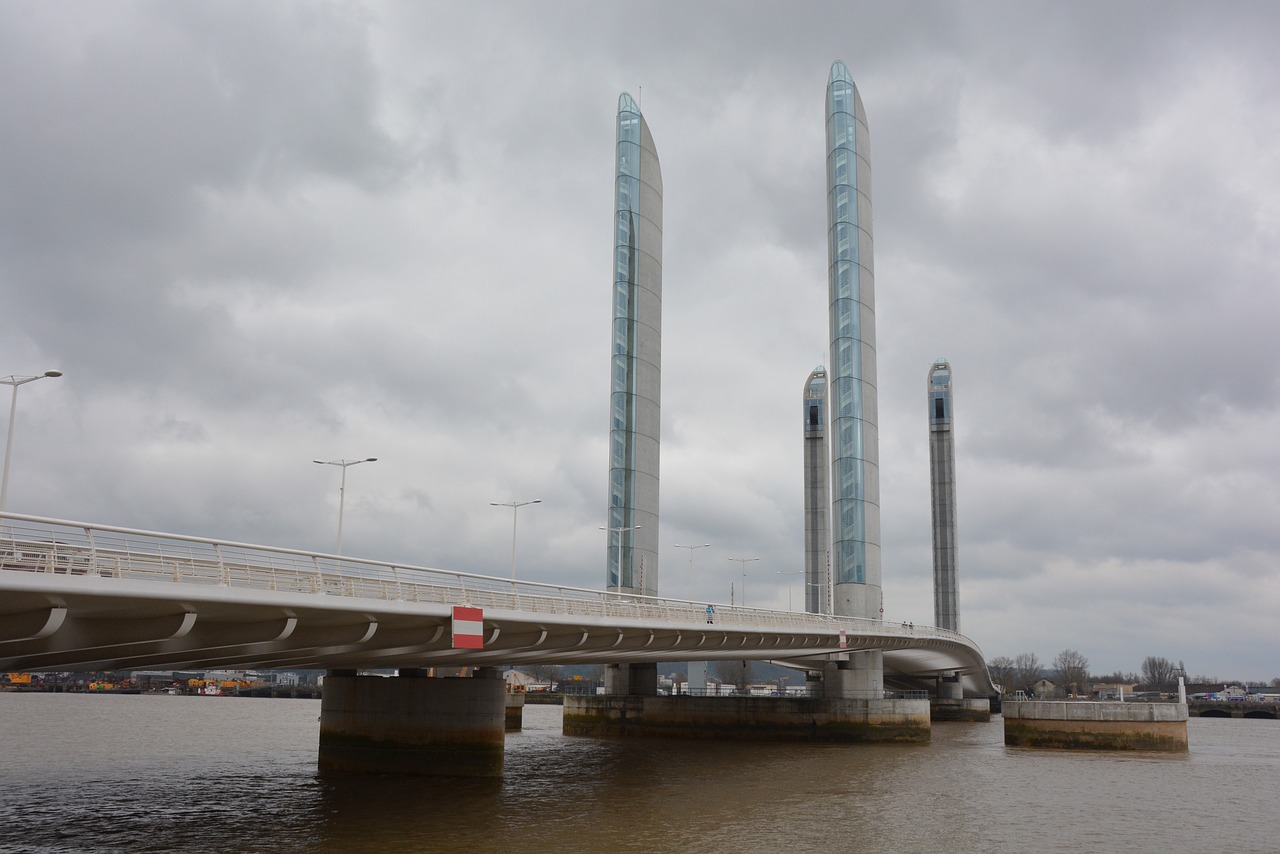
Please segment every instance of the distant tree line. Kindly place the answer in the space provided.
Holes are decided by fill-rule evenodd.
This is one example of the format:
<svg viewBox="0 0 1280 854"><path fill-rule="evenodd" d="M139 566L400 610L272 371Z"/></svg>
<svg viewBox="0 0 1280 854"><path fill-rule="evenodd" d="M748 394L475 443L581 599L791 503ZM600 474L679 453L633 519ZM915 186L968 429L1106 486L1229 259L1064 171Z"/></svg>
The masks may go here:
<svg viewBox="0 0 1280 854"><path fill-rule="evenodd" d="M1059 692L1067 694L1090 695L1094 683L1134 685L1146 690L1168 692L1176 691L1178 676L1182 674L1187 684L1204 685L1240 684L1261 686L1268 684L1262 680L1246 681L1226 679L1202 675L1189 676L1184 662L1180 660L1175 664L1172 660L1158 656L1148 656L1142 661L1139 672L1116 672L1103 675L1091 675L1087 659L1075 649L1065 649L1045 668L1034 653L1020 653L1016 657L998 656L987 662L992 681L1006 694L1013 694L1020 690L1030 695L1038 681L1046 678L1054 683ZM1280 677L1275 677L1268 683L1273 688L1280 688Z"/></svg>

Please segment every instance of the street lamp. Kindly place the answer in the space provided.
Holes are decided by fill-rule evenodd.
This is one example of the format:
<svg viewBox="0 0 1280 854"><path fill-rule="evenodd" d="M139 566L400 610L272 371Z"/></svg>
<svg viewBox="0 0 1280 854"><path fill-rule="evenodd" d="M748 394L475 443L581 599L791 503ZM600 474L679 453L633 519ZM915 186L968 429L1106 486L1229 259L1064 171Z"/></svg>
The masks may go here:
<svg viewBox="0 0 1280 854"><path fill-rule="evenodd" d="M345 498L345 489L346 469L350 466L364 463L378 461L373 457L357 460L335 460L327 461L313 458L312 463L339 466L342 470L340 485L340 502L338 526L337 543L335 554L341 555L342 548L343 522Z"/></svg>
<svg viewBox="0 0 1280 854"><path fill-rule="evenodd" d="M777 571L777 575L788 576L801 575L805 574L803 570L798 571L789 571L791 572ZM791 611L792 605L790 581L787 582L788 598L788 611Z"/></svg>
<svg viewBox="0 0 1280 854"><path fill-rule="evenodd" d="M622 579L621 571L622 567L622 533L641 529L643 525L636 525L634 526L608 527L600 526L599 529L609 531L611 535L615 533L619 534L618 543L617 576L617 582L618 592L621 593Z"/></svg>
<svg viewBox="0 0 1280 854"><path fill-rule="evenodd" d="M13 387L11 406L3 467L3 473L0 477L0 512L3 512L7 496L10 462L15 422L18 386L44 378L56 378L62 376L62 371L50 370L38 376L23 376L11 375L0 379L0 383L7 384Z"/></svg>
<svg viewBox="0 0 1280 854"><path fill-rule="evenodd" d="M808 607L808 589L812 588L816 591L815 596L816 608L815 613L830 613L830 597L828 585L824 582L817 582L805 581L806 610ZM827 610L823 610L824 603L827 607Z"/></svg>
<svg viewBox="0 0 1280 854"><path fill-rule="evenodd" d="M746 563L760 560L759 556L749 558L727 558L731 561L736 561L740 563L742 568L743 583L741 588L742 592L742 606L745 607L746 603L745 599Z"/></svg>
<svg viewBox="0 0 1280 854"><path fill-rule="evenodd" d="M518 509L523 506L542 503L540 498L535 500L518 502L490 502L490 506L498 506L511 507L513 510L513 527L511 557L511 575L513 582L516 577L516 529L518 514Z"/></svg>
<svg viewBox="0 0 1280 854"><path fill-rule="evenodd" d="M693 582L694 578L693 571L693 556L694 550L701 548L707 547L711 544L686 545L676 544L674 547L688 549L689 551L689 597L691 602L693 599Z"/></svg>

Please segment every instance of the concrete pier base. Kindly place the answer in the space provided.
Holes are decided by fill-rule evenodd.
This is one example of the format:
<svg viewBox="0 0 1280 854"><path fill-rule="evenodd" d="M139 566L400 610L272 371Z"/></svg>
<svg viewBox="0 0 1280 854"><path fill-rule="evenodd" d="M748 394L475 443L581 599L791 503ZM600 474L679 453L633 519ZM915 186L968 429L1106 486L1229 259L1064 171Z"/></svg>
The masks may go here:
<svg viewBox="0 0 1280 854"><path fill-rule="evenodd" d="M1022 701L1004 700L1003 707L1005 745L1078 749L1184 751L1188 749L1187 728L1187 705L1177 703L1060 701Z"/></svg>
<svg viewBox="0 0 1280 854"><path fill-rule="evenodd" d="M526 696L523 692L508 692L505 699L505 730L509 732L522 730L522 713Z"/></svg>
<svg viewBox="0 0 1280 854"><path fill-rule="evenodd" d="M427 678L417 671L406 671L398 677L360 676L334 671L325 677L321 709L319 768L326 770L413 774L417 775L490 777L502 775L506 700L505 685L495 670L481 669L471 678Z"/></svg>
<svg viewBox="0 0 1280 854"><path fill-rule="evenodd" d="M610 695L639 696L653 696L657 694L657 665L652 663L634 663L632 664L610 664L606 666L604 681L605 692Z"/></svg>
<svg viewBox="0 0 1280 854"><path fill-rule="evenodd" d="M985 698L978 699L950 698L941 697L930 700L931 720L937 721L988 722L992 714L989 700Z"/></svg>
<svg viewBox="0 0 1280 854"><path fill-rule="evenodd" d="M823 693L826 698L860 698L872 696L880 696L883 690L883 653L879 650L871 650L844 654L842 658L828 662L824 665L822 673Z"/></svg>
<svg viewBox="0 0 1280 854"><path fill-rule="evenodd" d="M928 742L930 737L930 713L928 700L897 700L833 698L705 697L681 695L650 697L624 696L565 696L563 732L570 736L649 736L710 739L833 742Z"/></svg>
<svg viewBox="0 0 1280 854"><path fill-rule="evenodd" d="M708 663L705 661L690 661L687 666L687 677L688 693L696 695L700 695L706 693L707 687L707 675Z"/></svg>

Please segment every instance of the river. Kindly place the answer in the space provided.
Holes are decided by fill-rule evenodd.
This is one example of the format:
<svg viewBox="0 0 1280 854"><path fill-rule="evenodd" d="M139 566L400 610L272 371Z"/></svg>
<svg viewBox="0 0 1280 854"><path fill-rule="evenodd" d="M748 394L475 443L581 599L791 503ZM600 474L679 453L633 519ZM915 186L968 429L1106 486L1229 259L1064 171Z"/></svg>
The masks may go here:
<svg viewBox="0 0 1280 854"><path fill-rule="evenodd" d="M559 706L527 706L524 731L507 736L506 771L502 780L443 780L318 774L315 765L320 702L311 700L116 695L0 693L0 852L678 852L1273 852L1280 848L1280 721L1194 718L1189 721L1190 751L1184 754L1128 754L1043 751L1004 747L1000 718L986 724L935 724L929 745L865 746L565 738Z"/></svg>

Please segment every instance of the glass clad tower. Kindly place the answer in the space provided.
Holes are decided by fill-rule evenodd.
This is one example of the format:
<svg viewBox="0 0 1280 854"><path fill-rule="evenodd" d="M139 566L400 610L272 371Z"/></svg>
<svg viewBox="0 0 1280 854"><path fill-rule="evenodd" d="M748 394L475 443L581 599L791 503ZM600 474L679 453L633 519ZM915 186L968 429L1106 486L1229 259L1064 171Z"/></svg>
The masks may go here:
<svg viewBox="0 0 1280 854"><path fill-rule="evenodd" d="M660 166L652 136L636 102L624 92L618 104L615 197L615 235L612 338L607 589L656 596L658 584L658 550L662 257L662 183Z"/></svg>
<svg viewBox="0 0 1280 854"><path fill-rule="evenodd" d="M804 442L805 587L805 610L811 613L830 613L829 533L828 522L830 495L828 487L829 457L825 428L827 377L824 367L818 366L808 377L803 388L804 424L803 430Z"/></svg>
<svg viewBox="0 0 1280 854"><path fill-rule="evenodd" d="M930 368L927 383L929 413L931 492L934 570L935 624L939 627L959 632L956 497L954 444L952 428L952 370L946 359L939 357Z"/></svg>
<svg viewBox="0 0 1280 854"><path fill-rule="evenodd" d="M826 93L826 125L829 232L830 357L828 399L830 419L832 514L832 563L835 613L846 616L877 618L881 615L881 570L876 370L869 137L864 108L858 91L846 66L838 60L832 65Z"/></svg>

